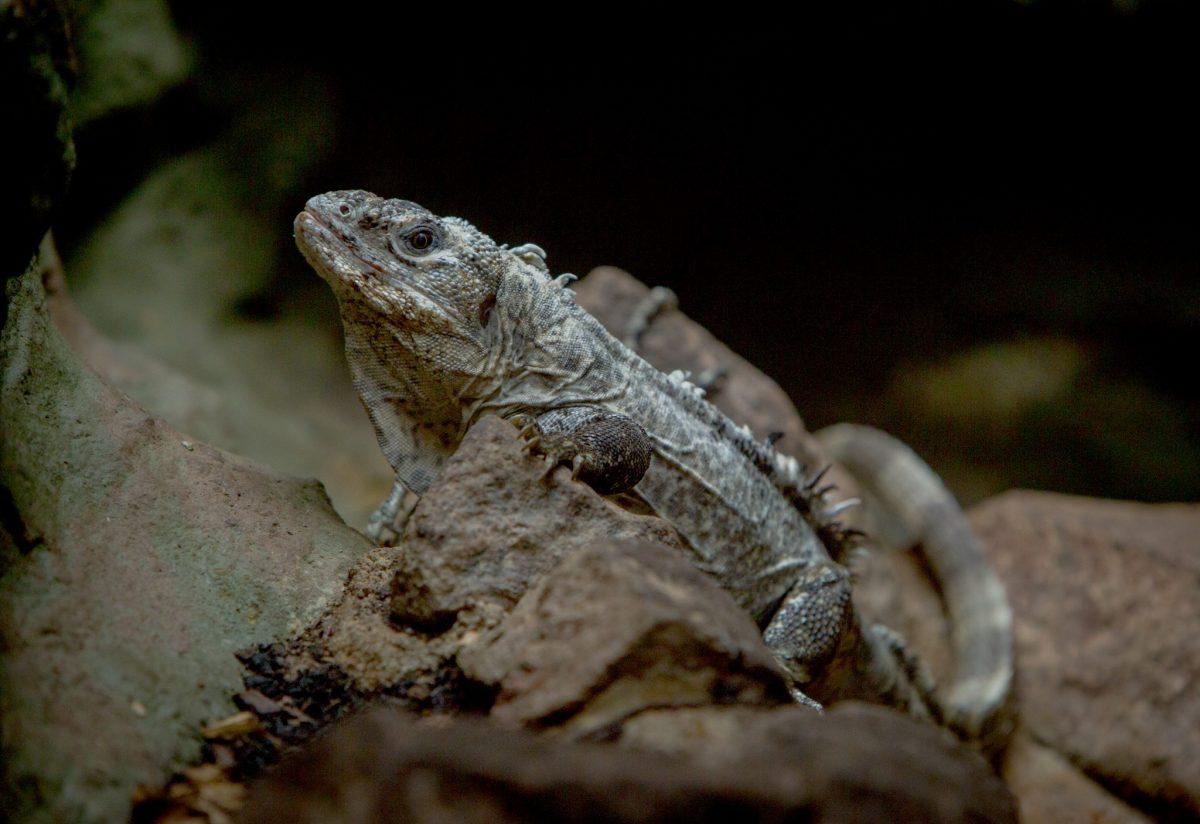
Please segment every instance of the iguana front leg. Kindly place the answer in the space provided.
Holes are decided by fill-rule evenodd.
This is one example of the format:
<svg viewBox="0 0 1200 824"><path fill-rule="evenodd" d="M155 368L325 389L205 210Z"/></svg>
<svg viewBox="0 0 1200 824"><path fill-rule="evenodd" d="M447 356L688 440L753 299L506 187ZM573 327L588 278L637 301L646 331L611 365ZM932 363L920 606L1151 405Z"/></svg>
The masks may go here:
<svg viewBox="0 0 1200 824"><path fill-rule="evenodd" d="M794 678L796 689L825 703L841 699L860 698L902 708L917 717L936 717L938 710L933 701L932 682L921 664L910 654L899 636L881 625L865 627L853 602L850 575L845 568L831 562L807 569L785 597L763 633L764 641Z"/></svg>
<svg viewBox="0 0 1200 824"><path fill-rule="evenodd" d="M652 442L641 425L625 415L598 407L579 405L550 410L534 417L522 416L516 420L526 441L526 449L546 455L546 474L562 463L572 465L572 477L585 481L600 494L609 495L629 490L640 480L649 467L653 450Z"/></svg>

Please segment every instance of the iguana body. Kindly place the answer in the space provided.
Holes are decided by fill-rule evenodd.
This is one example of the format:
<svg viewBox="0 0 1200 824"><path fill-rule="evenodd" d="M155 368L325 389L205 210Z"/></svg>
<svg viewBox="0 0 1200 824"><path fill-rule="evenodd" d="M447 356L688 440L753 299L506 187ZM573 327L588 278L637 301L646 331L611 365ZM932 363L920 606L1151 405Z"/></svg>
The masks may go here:
<svg viewBox="0 0 1200 824"><path fill-rule="evenodd" d="M551 278L538 247L505 248L457 218L438 218L415 204L348 190L314 197L295 221L297 242L309 261L338 296L353 378L401 487L423 495L474 420L494 413L522 424L530 447L547 455L548 470L563 461L602 493L632 489L681 533L699 564L764 626L764 638L804 691L821 700L858 696L893 703L921 716L940 714L916 663L892 633L862 624L851 596L849 575L839 563L848 539L833 518L838 509L795 462L732 423L680 375L665 376L619 341L576 304L565 277ZM980 733L1003 703L1011 676L1011 626L1003 593L980 556L977 592L960 593L957 600L972 617L970 637L959 637L956 683L945 708L950 722L970 736ZM924 518L929 502L907 510L909 526L929 534ZM399 494L393 495L383 517L392 518ZM890 456L895 441L874 444Z"/></svg>

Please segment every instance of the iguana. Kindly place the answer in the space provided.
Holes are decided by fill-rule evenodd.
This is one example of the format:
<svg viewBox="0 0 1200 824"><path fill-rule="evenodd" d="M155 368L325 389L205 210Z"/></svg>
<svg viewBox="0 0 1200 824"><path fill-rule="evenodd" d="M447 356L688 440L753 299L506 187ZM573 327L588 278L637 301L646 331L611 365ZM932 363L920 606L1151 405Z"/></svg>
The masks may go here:
<svg viewBox="0 0 1200 824"><path fill-rule="evenodd" d="M1006 597L955 501L928 467L905 446L875 429L842 425L825 436L826 445L923 547L945 598L951 622L956 671L948 692L935 696L924 670L897 635L879 625L866 625L855 606L845 560L855 538L836 518L851 502L832 503L820 477L732 422L681 373L663 374L640 357L577 305L566 274L552 277L539 246L501 246L463 219L437 216L416 204L359 191L335 191L311 198L293 223L298 247L337 296L352 377L397 479L393 492L372 521L375 535L394 524L405 489L423 495L473 422L490 413L519 425L528 450L543 455L549 473L562 463L603 495L631 490L674 526L689 546L696 564L714 577L759 622L765 641L792 677L797 700L829 701L849 697L880 701L947 723L965 737L977 739L995 733L1012 681L1012 621Z"/></svg>

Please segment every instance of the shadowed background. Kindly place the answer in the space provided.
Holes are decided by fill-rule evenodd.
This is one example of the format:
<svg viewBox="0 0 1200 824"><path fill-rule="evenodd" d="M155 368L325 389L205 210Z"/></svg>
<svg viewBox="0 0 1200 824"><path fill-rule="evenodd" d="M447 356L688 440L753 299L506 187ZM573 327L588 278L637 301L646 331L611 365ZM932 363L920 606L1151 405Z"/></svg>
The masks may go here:
<svg viewBox="0 0 1200 824"><path fill-rule="evenodd" d="M514 15L481 34L459 31L445 9L348 5L318 19L271 4L232 14L215 7L178 3L158 31L142 32L142 68L168 65L168 81L135 105L101 105L77 128L78 166L58 235L81 305L106 333L141 345L202 381L223 384L232 347L246 353L242 385L248 395L277 394L268 408L282 409L312 391L348 392L336 354L337 318L332 297L291 246L291 218L311 193L361 187L466 217L501 242L536 242L548 249L552 270L583 273L609 263L678 292L685 311L781 383L813 428L842 419L880 424L910 440L967 500L1017 485L1144 500L1194 499L1200 492L1200 397L1190 362L1200 335L1200 275L1196 241L1197 139L1190 80L1194 14L1153 2L1130 7L978 4L971 11L936 12L919 5L853 20L764 20L761 32L644 32L636 19L583 19L555 32ZM229 227L209 233L225 244L242 231L248 248L226 247L190 295L187 286L111 279L114 243L135 260L150 254L135 228L113 239L111 215L134 204L160 169L200 154L204 164L142 204L141 227L220 180L199 210L209 217L227 201ZM215 302L205 334L189 337L179 316L196 300ZM175 245L156 230L156 249L197 248L183 213ZM165 31L181 56L178 68L153 56ZM336 501L355 467L324 478ZM276 348L237 343L239 336L291 350L292 361L271 359ZM322 342L310 363L294 356L313 335ZM338 448L315 423L315 448Z"/></svg>

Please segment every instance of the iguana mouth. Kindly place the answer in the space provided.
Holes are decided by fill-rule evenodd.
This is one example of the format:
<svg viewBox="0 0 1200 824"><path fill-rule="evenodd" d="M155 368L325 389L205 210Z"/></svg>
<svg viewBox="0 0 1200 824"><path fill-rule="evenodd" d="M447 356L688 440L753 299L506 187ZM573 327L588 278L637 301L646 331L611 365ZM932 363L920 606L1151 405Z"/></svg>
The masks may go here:
<svg viewBox="0 0 1200 824"><path fill-rule="evenodd" d="M298 246L310 264L328 281L332 277L358 285L356 278L364 278L372 273L384 278L389 274L376 264L355 253L351 241L342 233L322 220L320 216L307 208L298 214L294 222L294 232Z"/></svg>

